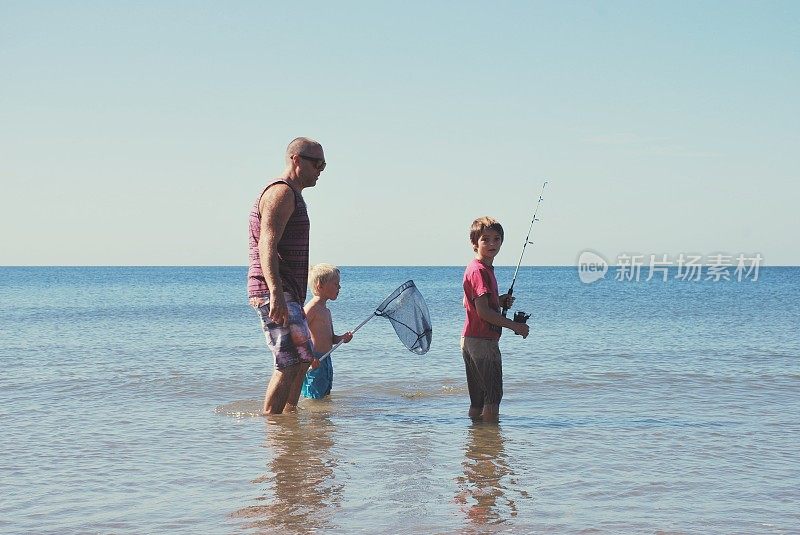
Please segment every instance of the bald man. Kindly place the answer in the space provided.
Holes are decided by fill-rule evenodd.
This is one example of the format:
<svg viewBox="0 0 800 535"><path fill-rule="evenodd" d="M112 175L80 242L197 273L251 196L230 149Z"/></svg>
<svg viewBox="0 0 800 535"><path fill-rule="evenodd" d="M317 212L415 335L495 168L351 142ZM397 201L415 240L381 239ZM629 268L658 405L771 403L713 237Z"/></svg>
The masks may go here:
<svg viewBox="0 0 800 535"><path fill-rule="evenodd" d="M303 308L306 297L309 259L309 219L302 193L303 189L315 186L326 164L322 145L312 139L301 137L293 140L286 149L286 167L282 175L268 183L263 189L250 213L249 235L250 257L248 276L248 294L251 304L258 312L267 343L274 357L274 368L267 387L263 407L263 414L277 414L296 408L303 378L313 357L311 338Z"/></svg>

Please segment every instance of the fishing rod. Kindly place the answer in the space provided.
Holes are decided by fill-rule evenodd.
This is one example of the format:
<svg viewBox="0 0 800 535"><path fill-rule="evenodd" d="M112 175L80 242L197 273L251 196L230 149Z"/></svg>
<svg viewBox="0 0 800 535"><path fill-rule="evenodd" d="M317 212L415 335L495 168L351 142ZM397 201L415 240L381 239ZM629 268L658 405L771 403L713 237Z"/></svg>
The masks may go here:
<svg viewBox="0 0 800 535"><path fill-rule="evenodd" d="M530 237L533 225L535 221L538 221L537 216L538 210L543 199L544 190L548 182L546 181L542 184L542 189L536 205L530 225L528 233L526 237L520 257L512 278L512 282L507 294L509 297L513 295L513 290L515 282L527 245L532 243ZM522 311L517 311L514 316L514 321L517 322L526 323L526 322L530 315ZM504 306L502 310L502 314L505 318L508 308Z"/></svg>

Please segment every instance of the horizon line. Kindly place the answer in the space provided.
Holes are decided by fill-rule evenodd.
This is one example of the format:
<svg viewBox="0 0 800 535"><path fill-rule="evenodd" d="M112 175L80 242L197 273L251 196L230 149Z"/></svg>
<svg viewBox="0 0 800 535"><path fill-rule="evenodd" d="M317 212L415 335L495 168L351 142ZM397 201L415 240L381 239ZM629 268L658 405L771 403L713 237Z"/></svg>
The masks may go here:
<svg viewBox="0 0 800 535"><path fill-rule="evenodd" d="M0 269L5 268L240 268L247 269L248 265L230 264L16 264L12 265L0 265ZM464 267L466 264L340 264L336 267L377 268L405 267L424 268L439 268ZM536 265L523 265L519 268L577 268L578 264L538 264ZM759 269L767 267L800 267L800 264L777 264L773 265L760 265ZM495 264L494 267L507 267L516 268L515 264ZM608 268L622 266L632 267L627 264L608 264ZM644 269L650 267L646 263L638 267ZM716 264L699 264L699 266L716 266ZM664 266L671 268L676 268L679 266ZM725 267L736 267L733 264Z"/></svg>

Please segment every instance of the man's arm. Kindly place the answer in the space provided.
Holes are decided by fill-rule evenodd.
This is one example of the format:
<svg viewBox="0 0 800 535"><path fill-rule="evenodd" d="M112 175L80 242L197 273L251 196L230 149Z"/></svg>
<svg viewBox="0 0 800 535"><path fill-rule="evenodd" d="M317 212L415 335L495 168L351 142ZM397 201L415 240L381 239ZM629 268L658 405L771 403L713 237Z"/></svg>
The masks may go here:
<svg viewBox="0 0 800 535"><path fill-rule="evenodd" d="M475 299L476 309L479 317L483 320L493 325L510 329L516 334L526 338L529 333L529 326L524 323L515 322L503 316L498 312L491 308L488 301L489 295L485 294Z"/></svg>
<svg viewBox="0 0 800 535"><path fill-rule="evenodd" d="M261 226L258 246L262 271L270 293L270 319L277 324L285 325L287 320L287 307L279 274L277 245L294 210L295 206L294 193L288 185L282 184L276 184L266 190L259 204L259 208L261 215Z"/></svg>

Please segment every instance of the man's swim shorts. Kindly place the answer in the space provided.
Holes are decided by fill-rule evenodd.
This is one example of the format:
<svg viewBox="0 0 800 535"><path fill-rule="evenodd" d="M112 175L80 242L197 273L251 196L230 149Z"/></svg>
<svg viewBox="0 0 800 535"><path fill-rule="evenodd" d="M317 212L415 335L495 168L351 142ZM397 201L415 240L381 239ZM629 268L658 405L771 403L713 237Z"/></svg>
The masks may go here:
<svg viewBox="0 0 800 535"><path fill-rule="evenodd" d="M270 307L268 299L256 308L258 313L268 346L274 355L275 369L283 369L301 362L310 363L313 358L313 348L305 314L301 305L295 301L290 300L289 294L285 294L287 299L288 319L288 326L279 325L273 322L269 316Z"/></svg>

